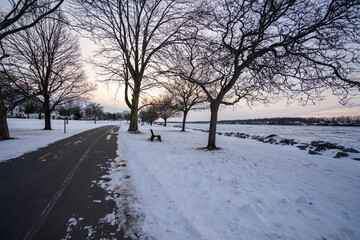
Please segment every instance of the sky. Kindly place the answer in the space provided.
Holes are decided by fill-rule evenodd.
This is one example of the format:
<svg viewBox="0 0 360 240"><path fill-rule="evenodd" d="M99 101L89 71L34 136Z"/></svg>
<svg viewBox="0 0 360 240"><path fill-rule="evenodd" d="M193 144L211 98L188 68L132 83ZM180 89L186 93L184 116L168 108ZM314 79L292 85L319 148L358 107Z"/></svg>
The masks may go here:
<svg viewBox="0 0 360 240"><path fill-rule="evenodd" d="M260 103L251 108L245 105L228 107L220 109L218 117L219 120L226 120L249 119L259 118L282 117L310 117L345 116L351 116L360 115L360 98L359 96L349 101L348 105L344 106L338 102L338 98L330 93L328 93L323 101L317 102L313 105L303 106L296 101L290 104L288 104L286 100L280 100L274 104L264 105ZM93 101L100 103L104 106L105 111L114 112L121 112L125 110L129 110L125 103L123 91L120 91L116 96L116 85L110 86L106 86L105 84L95 81L98 79L95 71L91 64L85 63L85 69L89 79L97 83L97 91L93 93ZM82 54L85 59L90 59L93 55L97 48L98 47L88 39L80 38L80 45L82 49ZM204 111L189 112L187 120L191 121L208 121L210 118L210 110L202 110ZM181 116L179 117L168 119L171 121L181 121Z"/></svg>
<svg viewBox="0 0 360 240"><path fill-rule="evenodd" d="M260 104L250 108L245 105L243 106L229 107L220 109L218 116L219 120L251 119L256 118L283 117L291 117L310 116L314 117L333 116L349 116L360 115L360 98L359 96L349 101L348 105L344 106L338 103L338 99L330 94L328 94L325 100L316 103L316 105L303 106L295 102L289 105L285 100L280 100L276 103L265 106ZM93 55L97 48L90 40L79 36L80 46L82 51L84 62L84 69L89 81L95 82L97 85L97 90L93 94L92 101L102 104L104 106L104 110L110 112L121 112L127 110L129 110L124 101L124 95L121 91L116 95L116 85L109 86L97 81L98 77L93 66L84 59L91 60ZM188 121L208 121L210 118L210 111L208 110L193 112L192 110L188 116ZM8 1L4 0L0 0L0 9L8 5ZM180 121L181 117L169 119L169 120Z"/></svg>

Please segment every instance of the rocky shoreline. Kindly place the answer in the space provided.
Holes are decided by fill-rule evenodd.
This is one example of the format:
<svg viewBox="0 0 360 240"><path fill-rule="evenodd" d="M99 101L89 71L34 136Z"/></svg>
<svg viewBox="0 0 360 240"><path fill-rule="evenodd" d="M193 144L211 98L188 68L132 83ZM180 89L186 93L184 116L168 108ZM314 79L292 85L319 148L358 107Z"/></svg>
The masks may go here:
<svg viewBox="0 0 360 240"><path fill-rule="evenodd" d="M353 148L348 148L334 143L323 141L311 141L311 143L304 143L296 141L293 139L282 138L275 134L272 134L265 137L256 135L250 135L245 133L237 132L217 132L218 135L222 135L230 137L235 137L245 139L250 139L265 143L279 145L290 145L295 146L301 150L308 150L308 154L315 155L322 155L322 153L328 150L338 150L338 151L333 158L349 157L349 153L359 154L359 151ZM207 133L210 131L202 129L197 129L193 128L193 130L199 131ZM352 157L351 159L360 161L360 154L359 157Z"/></svg>

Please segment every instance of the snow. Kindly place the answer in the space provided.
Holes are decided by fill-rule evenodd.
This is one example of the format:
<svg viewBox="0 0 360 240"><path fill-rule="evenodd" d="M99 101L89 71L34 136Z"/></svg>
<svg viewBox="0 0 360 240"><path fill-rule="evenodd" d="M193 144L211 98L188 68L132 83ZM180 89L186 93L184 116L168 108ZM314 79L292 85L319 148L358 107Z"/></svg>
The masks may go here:
<svg viewBox="0 0 360 240"><path fill-rule="evenodd" d="M94 121L75 121L69 120L69 124L66 125L66 133L64 133L64 120L52 120L51 122L52 130L47 131L43 130L44 126L44 120L34 119L19 119L9 118L8 123L10 134L13 139L4 141L0 141L0 162L23 155L24 153L33 151L39 148L47 146L49 144L74 135L90 129L110 124L112 125L119 124L119 122L105 121L97 121L97 124L94 124Z"/></svg>
<svg viewBox="0 0 360 240"><path fill-rule="evenodd" d="M147 126L140 127L143 134L129 134L125 125L120 129L118 141L119 147L119 157L123 153L127 163L127 167L138 197L135 207L138 212L143 212L145 217L141 227L143 231L157 239L302 239L360 239L360 162L349 159L337 159L322 155L311 155L292 146L271 145L248 139L241 139L217 135L217 145L223 149L216 151L206 151L200 148L205 147L208 134L196 131L179 132L179 130L171 127L152 126L154 132L161 134L163 142L149 142L150 132Z"/></svg>
<svg viewBox="0 0 360 240"><path fill-rule="evenodd" d="M84 229L88 231L88 233L87 240L92 239L92 235L96 233L95 232L92 227L93 226L85 226Z"/></svg>
<svg viewBox="0 0 360 240"><path fill-rule="evenodd" d="M162 135L162 142L156 141L150 142L150 126L139 126L141 134L131 134L126 131L128 127L123 123L118 134L118 158L109 160L111 168L107 175L103 177L107 181L93 182L108 190L109 195L106 199L115 201L118 209L101 220L121 225L126 236L136 239L139 234L145 239L170 239L174 240L191 239L244 239L248 240L257 239L360 239L360 161L353 160L349 157L336 159L329 155L311 155L291 145L272 145L249 139L221 136L217 135L217 146L222 148L216 151L207 151L202 148L206 145L208 134L190 129L182 133L176 127L151 126L154 132ZM10 133L16 139L0 142L0 159L3 161L47 145L53 142L95 127L118 123L112 122L70 121L67 127L67 133L63 134L63 121L52 121L53 131L43 131L43 120L9 119ZM262 126L241 129L237 126L219 125L219 131L233 131L264 136L274 133L281 137L294 138L304 142L331 139L346 147L353 147L359 150L359 128L320 128L305 127L301 128ZM79 220L70 218L67 225L69 233ZM93 236L94 230L87 225L88 239ZM110 133L106 139L110 140L114 133ZM315 137L306 133L313 131ZM123 197L129 201L125 205ZM132 221L127 221L130 215Z"/></svg>
<svg viewBox="0 0 360 240"><path fill-rule="evenodd" d="M62 240L66 240L71 239L71 235L70 234L76 226L78 222L79 221L83 220L83 218L79 218L77 221L76 218L72 217L73 218L69 218L67 225L67 234L65 238L62 238Z"/></svg>
<svg viewBox="0 0 360 240"><path fill-rule="evenodd" d="M104 222L108 223L113 226L115 226L116 222L116 216L115 212L113 212L106 215L106 216L100 219L100 222Z"/></svg>

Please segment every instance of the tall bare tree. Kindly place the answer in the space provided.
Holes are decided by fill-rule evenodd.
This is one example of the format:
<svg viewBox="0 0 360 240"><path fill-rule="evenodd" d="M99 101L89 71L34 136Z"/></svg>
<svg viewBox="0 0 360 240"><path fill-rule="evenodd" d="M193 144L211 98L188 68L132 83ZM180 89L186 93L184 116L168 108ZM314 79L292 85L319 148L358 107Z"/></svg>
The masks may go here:
<svg viewBox="0 0 360 240"><path fill-rule="evenodd" d="M268 102L272 98L287 97L291 99L296 99L305 104L312 101L322 99L324 91L330 90L339 97L341 103L345 103L353 90L358 91L360 86L359 75L359 57L360 1L347 1L325 0L315 1L305 0L299 1L291 0L281 1L271 0L259 1L219 0L209 2L196 23L200 30L196 33L197 42L185 44L174 56L180 56L188 61L186 67L175 64L167 71L186 78L191 82L198 84L207 96L210 105L211 115L207 149L216 149L215 141L217 116L220 105L231 105L241 102L250 104L256 101Z"/></svg>
<svg viewBox="0 0 360 240"><path fill-rule="evenodd" d="M6 37L32 27L38 23L42 19L57 10L64 1L64 0L21 0L17 1L9 1L8 11L0 10L0 46L1 50L0 57L0 61L9 56L3 45L3 41ZM9 78L4 75L1 79L2 83L0 86L0 140L10 139L10 136L7 124L6 115L13 108L18 104L20 104L37 95L37 94L24 88L21 83L14 84ZM22 93L17 95L18 99L11 104L6 105L2 97L4 92L3 89L4 83L8 86L14 87L17 89L11 89ZM16 88L20 86L23 88Z"/></svg>
<svg viewBox="0 0 360 240"><path fill-rule="evenodd" d="M144 85L149 78L150 67L155 55L161 49L173 43L179 39L179 34L186 26L189 12L184 9L189 9L184 0L149 0L145 1L135 0L107 0L103 1L83 0L75 0L79 7L78 15L82 27L90 31L94 40L102 46L102 57L101 62L97 64L104 69L108 81L120 81L125 87L125 99L126 103L131 110L131 118L129 126L129 131L138 131L138 120L139 98Z"/></svg>
<svg viewBox="0 0 360 240"><path fill-rule="evenodd" d="M61 12L54 13L54 18L43 19L38 24L33 27L7 37L4 44L6 49L10 56L3 61L1 65L5 71L10 73L16 78L11 82L15 82L19 79L35 92L41 95L37 99L42 103L45 117L45 130L51 130L51 112L61 103L75 99L85 99L90 91L94 90L94 86L86 81L81 62L80 55L80 50L77 38L73 36L68 28L63 22L58 20L61 16Z"/></svg>

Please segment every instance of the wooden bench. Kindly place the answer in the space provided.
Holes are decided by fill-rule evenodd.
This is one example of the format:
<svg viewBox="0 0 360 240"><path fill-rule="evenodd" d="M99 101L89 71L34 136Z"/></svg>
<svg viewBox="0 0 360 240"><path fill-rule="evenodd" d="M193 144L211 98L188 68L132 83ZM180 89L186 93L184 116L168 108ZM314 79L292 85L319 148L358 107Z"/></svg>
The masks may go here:
<svg viewBox="0 0 360 240"><path fill-rule="evenodd" d="M153 130L151 129L150 128L151 134L151 142L152 140L153 142L154 138L158 138L158 139L161 143L161 135L157 134L154 134Z"/></svg>

